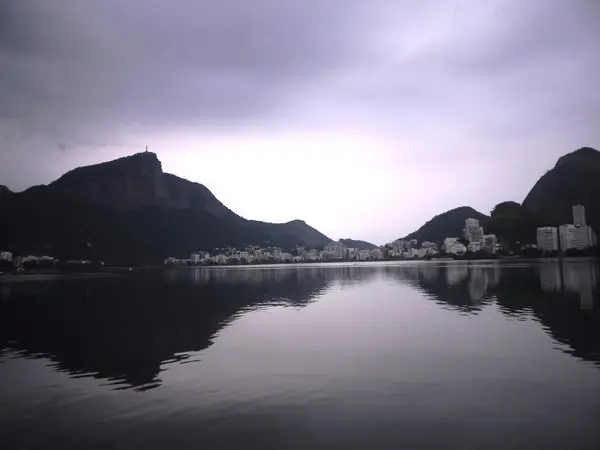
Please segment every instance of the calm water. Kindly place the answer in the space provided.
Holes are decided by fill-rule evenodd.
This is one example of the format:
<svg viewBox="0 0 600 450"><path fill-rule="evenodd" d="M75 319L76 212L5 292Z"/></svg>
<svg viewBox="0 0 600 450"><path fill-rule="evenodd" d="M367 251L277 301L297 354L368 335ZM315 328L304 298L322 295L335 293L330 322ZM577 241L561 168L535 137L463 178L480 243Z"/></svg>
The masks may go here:
<svg viewBox="0 0 600 450"><path fill-rule="evenodd" d="M117 278L0 284L0 441L2 448L113 449L213 448L350 449L449 448L474 449L596 449L600 447L600 310L596 288L600 279L596 263L499 264L478 262L343 266L338 265L237 269L201 269L133 272Z"/></svg>

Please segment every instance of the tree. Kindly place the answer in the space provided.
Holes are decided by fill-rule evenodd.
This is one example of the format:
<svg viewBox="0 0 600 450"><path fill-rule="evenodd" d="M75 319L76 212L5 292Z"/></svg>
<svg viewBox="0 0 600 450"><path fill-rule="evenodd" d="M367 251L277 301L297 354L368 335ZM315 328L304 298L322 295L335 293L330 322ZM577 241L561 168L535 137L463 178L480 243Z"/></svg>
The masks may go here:
<svg viewBox="0 0 600 450"><path fill-rule="evenodd" d="M536 238L536 229L538 225L538 221L517 202L507 201L496 205L492 211L487 226L487 231L496 235L498 239L505 247L514 249L518 247L517 243L523 244L534 243Z"/></svg>

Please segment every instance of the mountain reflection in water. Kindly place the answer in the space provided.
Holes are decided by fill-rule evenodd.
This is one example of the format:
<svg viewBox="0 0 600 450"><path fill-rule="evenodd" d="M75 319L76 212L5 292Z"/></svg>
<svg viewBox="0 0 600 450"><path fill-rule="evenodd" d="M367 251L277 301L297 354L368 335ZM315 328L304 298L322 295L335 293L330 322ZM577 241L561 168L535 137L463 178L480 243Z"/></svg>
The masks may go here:
<svg viewBox="0 0 600 450"><path fill-rule="evenodd" d="M409 286L451 313L478 314L486 308L497 308L508 318L534 318L555 341L562 344L560 350L600 367L600 324L597 300L598 264L590 261L547 261L537 264L501 264L497 262L443 263L336 265L264 268L198 268L158 271L137 271L120 278L0 284L0 360L7 358L48 358L54 370L68 373L71 377L93 377L112 389L150 389L162 386L161 371L171 364L193 363L202 358L198 353L211 346L222 330L238 318L252 311L273 306L301 309L330 292L367 286L377 280Z"/></svg>

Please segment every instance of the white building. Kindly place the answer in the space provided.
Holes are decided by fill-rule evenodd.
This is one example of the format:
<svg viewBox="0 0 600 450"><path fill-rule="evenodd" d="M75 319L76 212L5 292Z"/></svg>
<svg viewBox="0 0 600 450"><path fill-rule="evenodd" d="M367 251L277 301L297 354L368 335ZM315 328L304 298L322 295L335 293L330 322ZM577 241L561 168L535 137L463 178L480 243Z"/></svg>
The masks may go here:
<svg viewBox="0 0 600 450"><path fill-rule="evenodd" d="M454 244L450 252L448 252L457 255L463 255L466 253L467 249L467 247L462 244L463 243L457 242L458 243Z"/></svg>
<svg viewBox="0 0 600 450"><path fill-rule="evenodd" d="M555 227L541 227L537 229L537 245L539 250L546 251L559 251L558 233L558 229Z"/></svg>
<svg viewBox="0 0 600 450"><path fill-rule="evenodd" d="M4 252L0 252L0 260L2 260L12 262L13 258L13 256L11 252L5 251Z"/></svg>
<svg viewBox="0 0 600 450"><path fill-rule="evenodd" d="M458 238L452 237L447 237L449 238L445 238L443 246L444 251L448 253L450 253L449 248L450 248L455 245L458 241Z"/></svg>
<svg viewBox="0 0 600 450"><path fill-rule="evenodd" d="M559 237L561 250L576 249L584 249L593 245L594 235L591 227L571 225L561 225L559 228Z"/></svg>
<svg viewBox="0 0 600 450"><path fill-rule="evenodd" d="M306 252L305 251L304 257L308 260L315 261L321 259L319 255L319 253L316 249L312 249Z"/></svg>
<svg viewBox="0 0 600 450"><path fill-rule="evenodd" d="M399 254L403 253L404 251L405 245L405 241L401 239L400 239L393 242L393 247L395 251Z"/></svg>
<svg viewBox="0 0 600 450"><path fill-rule="evenodd" d="M360 250L357 252L357 256L356 256L358 260L369 260L371 257L371 251L369 250Z"/></svg>
<svg viewBox="0 0 600 450"><path fill-rule="evenodd" d="M483 243L484 239L484 230L481 226L472 230L471 229L471 234L469 240L471 242L476 242L480 244L480 245Z"/></svg>
<svg viewBox="0 0 600 450"><path fill-rule="evenodd" d="M470 242L467 248L469 252L477 252L481 250L481 246L479 241L472 241L474 242Z"/></svg>
<svg viewBox="0 0 600 450"><path fill-rule="evenodd" d="M419 256L419 249L412 247L412 245L411 243L411 248L409 248L407 252L408 256L408 258L415 258Z"/></svg>
<svg viewBox="0 0 600 450"><path fill-rule="evenodd" d="M487 234L489 235L484 235L483 240L483 246L486 252L493 254L497 253L496 252L497 246L497 238L495 234Z"/></svg>
<svg viewBox="0 0 600 450"><path fill-rule="evenodd" d="M465 247L462 243L458 242L458 238L446 238L444 242L444 252L459 255L463 255L467 251L467 247Z"/></svg>
<svg viewBox="0 0 600 450"><path fill-rule="evenodd" d="M582 205L576 205L572 207L574 223L573 224L577 226L585 226L587 225L586 220L585 207Z"/></svg>
<svg viewBox="0 0 600 450"><path fill-rule="evenodd" d="M201 258L199 253L192 253L190 256L190 260L192 264L197 264L199 263Z"/></svg>
<svg viewBox="0 0 600 450"><path fill-rule="evenodd" d="M383 250L379 248L375 248L370 251L370 255L372 260L378 260L383 259L384 255L384 254Z"/></svg>
<svg viewBox="0 0 600 450"><path fill-rule="evenodd" d="M215 262L218 264L226 264L227 260L227 256L223 254L219 254L215 256Z"/></svg>
<svg viewBox="0 0 600 450"><path fill-rule="evenodd" d="M345 246L341 243L332 241L324 247L324 251L329 259L343 259L344 257L345 249L344 251Z"/></svg>
<svg viewBox="0 0 600 450"><path fill-rule="evenodd" d="M481 227L480 228L479 220L472 218L468 218L465 222L464 237L471 242L475 241L479 241L479 234L481 234L481 238L483 235L483 230L479 231Z"/></svg>
<svg viewBox="0 0 600 450"><path fill-rule="evenodd" d="M590 246L591 246L595 247L597 244L597 237L591 226L587 226L589 234L589 240Z"/></svg>

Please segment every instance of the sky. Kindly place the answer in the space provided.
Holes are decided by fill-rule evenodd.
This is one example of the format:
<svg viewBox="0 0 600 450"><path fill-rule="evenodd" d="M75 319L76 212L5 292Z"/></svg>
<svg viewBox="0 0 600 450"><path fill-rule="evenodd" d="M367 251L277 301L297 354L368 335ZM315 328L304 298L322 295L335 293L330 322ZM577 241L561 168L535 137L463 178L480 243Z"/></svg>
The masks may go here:
<svg viewBox="0 0 600 450"><path fill-rule="evenodd" d="M368 0L144 0L0 0L0 183L18 192L34 184L47 184L70 169L143 151L146 145L160 157L164 171L204 184L227 206L246 218L276 223L300 218L332 238L362 239L381 244L406 235L437 214L465 204L485 213L504 200L522 201L537 179L553 166L560 156L584 146L600 149L600 2L596 0Z"/></svg>

